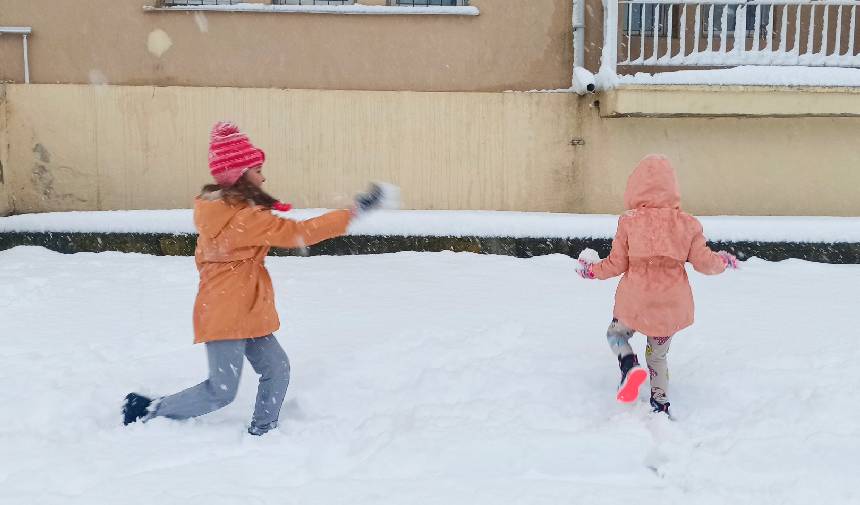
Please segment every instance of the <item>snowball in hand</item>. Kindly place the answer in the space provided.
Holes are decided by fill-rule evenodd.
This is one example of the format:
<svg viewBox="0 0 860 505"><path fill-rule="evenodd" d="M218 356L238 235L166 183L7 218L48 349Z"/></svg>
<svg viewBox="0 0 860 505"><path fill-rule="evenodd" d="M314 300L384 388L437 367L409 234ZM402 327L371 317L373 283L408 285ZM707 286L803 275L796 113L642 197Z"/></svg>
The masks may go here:
<svg viewBox="0 0 860 505"><path fill-rule="evenodd" d="M601 259L598 252L590 248L586 248L579 254L578 259L590 264L596 263L600 261Z"/></svg>

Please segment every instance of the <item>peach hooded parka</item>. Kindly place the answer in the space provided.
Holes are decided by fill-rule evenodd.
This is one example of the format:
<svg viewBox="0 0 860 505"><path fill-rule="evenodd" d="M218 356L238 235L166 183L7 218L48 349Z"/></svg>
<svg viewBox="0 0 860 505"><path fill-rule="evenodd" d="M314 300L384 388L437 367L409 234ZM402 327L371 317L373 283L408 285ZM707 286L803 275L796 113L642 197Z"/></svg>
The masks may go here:
<svg viewBox="0 0 860 505"><path fill-rule="evenodd" d="M614 317L630 328L652 337L670 336L691 325L694 320L694 303L685 267L687 261L700 273L711 275L722 273L726 266L722 258L708 248L699 220L680 210L680 194L675 172L667 158L661 155L649 155L642 159L629 178L624 196L627 212L619 218L617 232L612 244L610 255L602 261L593 265L593 271L597 279L605 279L624 274L616 291Z"/></svg>

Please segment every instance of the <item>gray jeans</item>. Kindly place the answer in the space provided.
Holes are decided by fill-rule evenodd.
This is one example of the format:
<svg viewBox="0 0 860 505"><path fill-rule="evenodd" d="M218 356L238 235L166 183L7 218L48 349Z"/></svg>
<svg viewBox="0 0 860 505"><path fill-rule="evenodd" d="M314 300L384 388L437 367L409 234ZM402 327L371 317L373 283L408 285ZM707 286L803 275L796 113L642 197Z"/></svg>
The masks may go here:
<svg viewBox="0 0 860 505"><path fill-rule="evenodd" d="M206 381L175 394L161 398L153 415L176 419L184 419L200 416L219 409L231 403L236 396L245 356L260 377L252 424L258 426L276 422L289 384L290 366L287 355L273 335L263 337L240 340L212 341L205 344L208 360L209 376Z"/></svg>
<svg viewBox="0 0 860 505"><path fill-rule="evenodd" d="M669 375L667 361L667 356L672 336L658 337L647 336L646 360L649 371L651 387L651 395L658 403L666 403L668 400L667 396ZM613 353L620 357L635 353L628 341L636 331L614 319L607 330L607 339Z"/></svg>

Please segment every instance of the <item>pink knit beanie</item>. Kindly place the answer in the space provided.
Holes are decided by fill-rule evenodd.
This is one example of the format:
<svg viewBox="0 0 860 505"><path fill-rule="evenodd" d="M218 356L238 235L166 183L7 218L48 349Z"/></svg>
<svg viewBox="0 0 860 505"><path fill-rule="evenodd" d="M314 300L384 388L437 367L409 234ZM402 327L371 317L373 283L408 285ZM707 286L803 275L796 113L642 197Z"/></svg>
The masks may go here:
<svg viewBox="0 0 860 505"><path fill-rule="evenodd" d="M260 149L255 147L244 133L240 132L238 127L234 124L229 122L219 122L214 125L211 133L208 160L210 171L216 182L223 187L233 186L247 170L262 165L265 160L265 153Z"/></svg>

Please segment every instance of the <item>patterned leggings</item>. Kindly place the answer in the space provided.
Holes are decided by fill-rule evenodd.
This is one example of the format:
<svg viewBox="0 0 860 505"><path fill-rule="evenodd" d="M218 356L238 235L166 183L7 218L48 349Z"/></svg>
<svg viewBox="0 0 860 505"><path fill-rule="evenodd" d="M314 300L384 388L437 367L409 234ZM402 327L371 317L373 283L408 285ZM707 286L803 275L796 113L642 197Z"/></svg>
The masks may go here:
<svg viewBox="0 0 860 505"><path fill-rule="evenodd" d="M667 361L667 356L672 336L655 337L647 336L646 360L650 375L651 395L657 402L664 403L668 402L667 396L669 375ZM634 353L629 341L635 331L614 318L607 331L607 339L611 349L616 356L621 357Z"/></svg>

